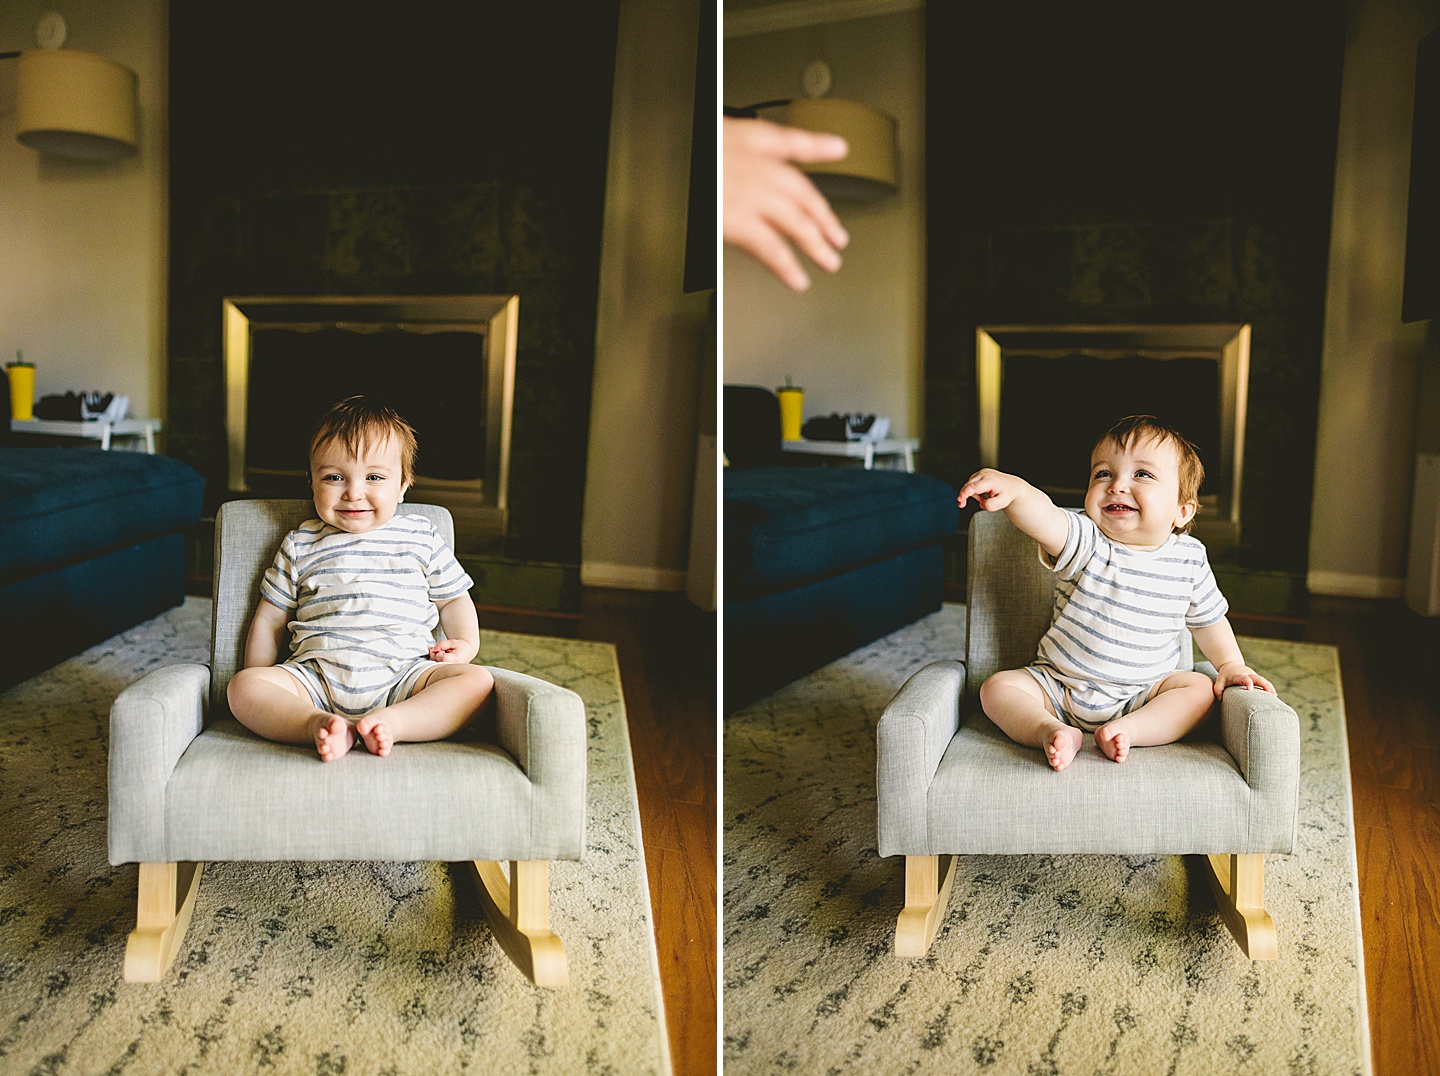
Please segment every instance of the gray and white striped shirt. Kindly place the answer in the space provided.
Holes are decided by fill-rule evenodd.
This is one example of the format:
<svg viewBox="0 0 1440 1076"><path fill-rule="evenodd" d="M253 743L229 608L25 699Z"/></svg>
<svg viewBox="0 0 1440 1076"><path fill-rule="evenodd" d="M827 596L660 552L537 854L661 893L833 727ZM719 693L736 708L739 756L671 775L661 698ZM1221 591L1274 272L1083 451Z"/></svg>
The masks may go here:
<svg viewBox="0 0 1440 1076"><path fill-rule="evenodd" d="M1215 581L1203 544L1189 535L1174 535L1154 550L1133 549L1109 541L1087 515L1071 511L1065 548L1053 560L1040 550L1041 560L1058 575L1052 624L1039 645L1037 662L1071 688L1104 685L1118 698L1132 696L1178 669L1184 630L1218 623L1229 608Z"/></svg>
<svg viewBox="0 0 1440 1076"><path fill-rule="evenodd" d="M387 524L363 534L351 534L313 518L287 534L261 584L261 597L293 616L289 624L294 660L321 659L331 668L347 669L357 674L394 668L427 656L438 617L437 603L467 593L473 583L429 520L417 515L396 514Z"/></svg>

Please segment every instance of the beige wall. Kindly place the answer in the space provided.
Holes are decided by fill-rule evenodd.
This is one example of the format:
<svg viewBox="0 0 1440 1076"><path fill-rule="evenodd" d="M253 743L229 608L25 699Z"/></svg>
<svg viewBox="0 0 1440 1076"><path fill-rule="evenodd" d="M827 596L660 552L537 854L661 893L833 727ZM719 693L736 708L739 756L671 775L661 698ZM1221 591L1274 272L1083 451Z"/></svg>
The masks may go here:
<svg viewBox="0 0 1440 1076"><path fill-rule="evenodd" d="M137 156L115 163L78 162L42 156L15 139L15 61L0 61L0 309L0 359L12 362L17 348L36 364L37 395L86 390L109 390L130 395L132 415L163 417L165 401L165 312L167 245L167 5L165 0L70 0L62 9L70 30L64 47L101 54L132 69L138 76L140 147ZM0 6L0 51L35 48L34 24L41 13L56 6L48 0L9 0Z"/></svg>
<svg viewBox="0 0 1440 1076"><path fill-rule="evenodd" d="M695 457L697 400L701 397L713 408L714 386L698 386L711 292L684 294L683 281L695 57L699 12L699 0L623 0L621 5L602 247L599 307L582 538L582 582L591 585L653 590L681 590L685 585Z"/></svg>
<svg viewBox="0 0 1440 1076"><path fill-rule="evenodd" d="M814 283L808 292L794 295L745 253L726 248L724 255L723 381L772 387L784 384L787 375L805 389L805 416L838 412L871 412L891 418L893 436L922 436L925 284L924 11L910 11L724 39L723 102L733 107L803 95L801 77L808 64L818 59L830 66L833 81L829 96L860 101L889 113L897 119L900 156L900 190L874 203L837 203L836 209L852 237L841 269L834 277L807 265Z"/></svg>
<svg viewBox="0 0 1440 1076"><path fill-rule="evenodd" d="M1413 473L1417 371L1428 323L1403 324L1401 315L1416 44L1438 23L1435 0L1351 0L1342 88L1329 262L1308 586L1312 592L1367 597L1399 597L1403 586Z"/></svg>

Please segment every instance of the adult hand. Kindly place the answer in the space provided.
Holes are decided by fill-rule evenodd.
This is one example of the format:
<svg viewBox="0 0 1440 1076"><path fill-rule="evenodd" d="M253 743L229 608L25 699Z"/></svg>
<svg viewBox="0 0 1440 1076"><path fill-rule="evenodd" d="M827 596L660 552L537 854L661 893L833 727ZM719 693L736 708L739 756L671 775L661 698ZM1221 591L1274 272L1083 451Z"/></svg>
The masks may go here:
<svg viewBox="0 0 1440 1076"><path fill-rule="evenodd" d="M797 292L807 290L811 282L790 244L802 250L813 262L831 273L840 268L840 252L850 239L830 205L814 185L792 162L809 163L840 160L849 152L844 139L756 119L725 117L723 121L724 145L723 240L748 252L773 272L784 283Z"/></svg>

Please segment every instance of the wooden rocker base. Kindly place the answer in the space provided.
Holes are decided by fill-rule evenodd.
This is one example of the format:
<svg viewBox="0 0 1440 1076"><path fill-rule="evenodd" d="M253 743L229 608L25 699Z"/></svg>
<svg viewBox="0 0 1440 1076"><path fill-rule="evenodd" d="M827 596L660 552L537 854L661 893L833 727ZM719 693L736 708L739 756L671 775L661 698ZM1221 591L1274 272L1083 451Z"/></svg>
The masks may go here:
<svg viewBox="0 0 1440 1076"><path fill-rule="evenodd" d="M1206 872L1225 923L1247 957L1252 960L1275 960L1278 950L1275 924L1263 905L1263 854L1214 854L1203 856ZM906 856L905 906L897 918L894 953L901 957L920 957L926 955L944 917L955 872L955 856L947 856L941 877L940 855Z"/></svg>
<svg viewBox="0 0 1440 1076"><path fill-rule="evenodd" d="M473 861L468 864L487 918L505 953L536 986L559 987L568 984L568 964L562 940L548 928L548 861L533 861L511 861L508 879L497 861Z"/></svg>
<svg viewBox="0 0 1440 1076"><path fill-rule="evenodd" d="M926 954L944 917L955 873L955 856L945 856L942 881L940 856L905 856L906 903L897 920L895 939L895 954L901 957L921 957Z"/></svg>
<svg viewBox="0 0 1440 1076"><path fill-rule="evenodd" d="M171 964L189 925L204 865L200 863L140 863L136 928L128 937L122 978L128 982L158 982Z"/></svg>
<svg viewBox="0 0 1440 1076"><path fill-rule="evenodd" d="M548 928L548 861L511 862L508 879L498 862L469 862L486 917L507 955L532 982L541 987L558 987L568 984L568 964L561 939ZM180 947L192 916L204 864L196 863L140 863L136 928L128 937L122 977L127 982L155 983L164 976Z"/></svg>
<svg viewBox="0 0 1440 1076"><path fill-rule="evenodd" d="M1204 857L1205 871L1225 923L1246 956L1252 960L1270 960L1276 958L1278 950L1276 929L1273 920L1264 907L1263 874L1264 854L1209 854Z"/></svg>

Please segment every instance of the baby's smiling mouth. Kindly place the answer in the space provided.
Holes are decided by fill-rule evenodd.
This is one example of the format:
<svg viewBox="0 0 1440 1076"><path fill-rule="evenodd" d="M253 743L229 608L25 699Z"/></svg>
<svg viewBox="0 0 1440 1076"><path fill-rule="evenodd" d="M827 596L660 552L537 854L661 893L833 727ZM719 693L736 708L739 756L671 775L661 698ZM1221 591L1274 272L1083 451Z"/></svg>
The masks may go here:
<svg viewBox="0 0 1440 1076"><path fill-rule="evenodd" d="M1113 514L1133 512L1138 509L1128 505L1119 503L1112 503L1104 506L1104 511Z"/></svg>

